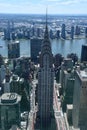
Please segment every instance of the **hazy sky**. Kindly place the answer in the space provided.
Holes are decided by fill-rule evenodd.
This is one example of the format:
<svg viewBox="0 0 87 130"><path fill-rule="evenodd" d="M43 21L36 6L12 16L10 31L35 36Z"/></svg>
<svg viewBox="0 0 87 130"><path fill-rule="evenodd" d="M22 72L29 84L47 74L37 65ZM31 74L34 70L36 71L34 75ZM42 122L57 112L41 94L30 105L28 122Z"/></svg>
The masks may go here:
<svg viewBox="0 0 87 130"><path fill-rule="evenodd" d="M48 6L48 13L51 14L87 14L87 0L0 0L0 13L23 13L32 14L30 13L35 14L45 14L46 7Z"/></svg>

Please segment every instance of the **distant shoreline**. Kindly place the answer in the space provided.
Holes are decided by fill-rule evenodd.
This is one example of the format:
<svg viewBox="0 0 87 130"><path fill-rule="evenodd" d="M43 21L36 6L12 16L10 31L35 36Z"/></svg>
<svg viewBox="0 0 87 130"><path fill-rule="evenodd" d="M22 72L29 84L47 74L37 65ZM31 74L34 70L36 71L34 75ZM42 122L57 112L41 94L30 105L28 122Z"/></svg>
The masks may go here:
<svg viewBox="0 0 87 130"><path fill-rule="evenodd" d="M61 16L64 17L62 16L70 17L68 16L77 17L87 17L87 14L49 14L48 12L48 16ZM16 15L20 16L18 15L22 16L23 15L28 16L29 14L29 16L33 15L37 15L38 17L38 15L41 16L41 15L44 16L46 15L44 14L33 14L29 13L31 14L27 13L0 13L0 15Z"/></svg>

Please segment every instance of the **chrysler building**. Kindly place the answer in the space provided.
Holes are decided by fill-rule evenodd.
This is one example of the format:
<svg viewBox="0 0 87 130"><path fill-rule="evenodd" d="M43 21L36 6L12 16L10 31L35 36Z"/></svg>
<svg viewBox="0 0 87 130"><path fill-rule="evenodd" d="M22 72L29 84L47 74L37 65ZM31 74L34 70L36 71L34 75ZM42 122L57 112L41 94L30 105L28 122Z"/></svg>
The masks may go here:
<svg viewBox="0 0 87 130"><path fill-rule="evenodd" d="M46 126L50 123L53 112L53 93L54 77L53 62L53 57L51 48L51 44L49 38L48 30L47 21L47 17L46 20L46 26L45 31L44 38L41 48L40 62L40 66L38 74L38 112L40 119L41 124L45 126Z"/></svg>

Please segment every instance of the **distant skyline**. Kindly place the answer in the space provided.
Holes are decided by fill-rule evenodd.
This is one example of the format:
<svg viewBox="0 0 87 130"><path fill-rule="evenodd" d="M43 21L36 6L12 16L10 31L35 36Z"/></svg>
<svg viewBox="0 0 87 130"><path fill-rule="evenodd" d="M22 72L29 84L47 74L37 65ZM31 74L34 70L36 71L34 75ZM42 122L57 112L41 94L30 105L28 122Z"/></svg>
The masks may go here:
<svg viewBox="0 0 87 130"><path fill-rule="evenodd" d="M68 15L72 14L70 15L75 14L73 15L80 14L78 15L82 14L87 15L87 0L0 0L0 13L7 13L22 14L45 14L46 10L46 7L48 7L48 14L70 14Z"/></svg>

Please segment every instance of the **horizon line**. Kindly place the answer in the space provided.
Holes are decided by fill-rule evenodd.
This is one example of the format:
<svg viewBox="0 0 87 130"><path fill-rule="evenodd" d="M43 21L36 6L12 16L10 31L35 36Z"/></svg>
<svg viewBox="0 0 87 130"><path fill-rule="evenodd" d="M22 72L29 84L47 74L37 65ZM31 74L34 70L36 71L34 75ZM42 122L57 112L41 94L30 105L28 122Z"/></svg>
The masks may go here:
<svg viewBox="0 0 87 130"><path fill-rule="evenodd" d="M2 15L47 15L44 13L0 13ZM48 13L48 15L61 15L65 16L63 15L68 16L72 16L70 15L75 16L87 16L87 14L59 14L53 13L55 14Z"/></svg>

